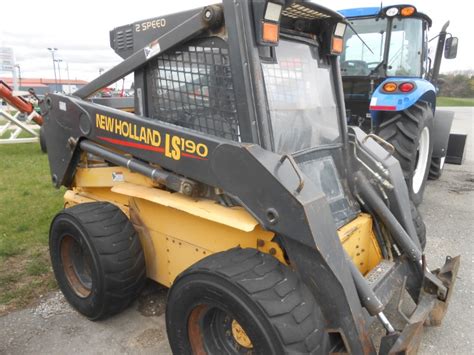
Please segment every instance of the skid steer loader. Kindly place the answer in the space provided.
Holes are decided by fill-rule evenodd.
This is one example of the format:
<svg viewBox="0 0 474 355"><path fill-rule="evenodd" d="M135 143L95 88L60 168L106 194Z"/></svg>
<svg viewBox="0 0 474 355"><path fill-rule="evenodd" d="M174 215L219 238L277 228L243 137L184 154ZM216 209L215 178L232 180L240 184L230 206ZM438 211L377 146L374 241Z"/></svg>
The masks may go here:
<svg viewBox="0 0 474 355"><path fill-rule="evenodd" d="M65 207L52 221L50 232L50 251L55 277L68 302L91 320L103 319L124 310L140 292L146 277L170 288L167 301L166 320L168 338L174 354L219 354L348 353L357 354L417 352L424 325L440 325L452 294L460 259L447 257L444 266L431 272L427 267L411 213L407 188L398 161L391 156L391 144L346 123L338 55L342 50L346 19L337 13L308 1L282 1L225 0L221 4L142 21L111 30L111 46L125 60L72 95L50 94L44 101L42 110L52 181L56 187L66 186ZM135 103L134 114L87 101L94 92L134 72ZM404 289L417 305L403 329L396 329L383 310L394 294ZM377 345L368 326L380 320L387 333Z"/></svg>

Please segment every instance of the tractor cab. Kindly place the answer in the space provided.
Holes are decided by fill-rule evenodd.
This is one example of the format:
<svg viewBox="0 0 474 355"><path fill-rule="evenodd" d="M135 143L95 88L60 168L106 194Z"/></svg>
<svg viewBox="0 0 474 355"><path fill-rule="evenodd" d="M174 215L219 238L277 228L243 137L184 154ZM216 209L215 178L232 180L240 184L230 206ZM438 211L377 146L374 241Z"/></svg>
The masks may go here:
<svg viewBox="0 0 474 355"><path fill-rule="evenodd" d="M432 24L431 19L411 5L396 5L383 8L356 8L339 11L347 18L348 27L344 37L344 48L341 57L341 67L348 123L378 135L393 146L394 156L399 160L408 186L411 199L417 205L421 203L427 178L438 178L446 155L447 145L453 114L446 112L435 113L436 107L437 83L442 57L449 59L456 57L458 40L446 32L449 22L444 25L437 38L437 46L433 60L429 55L428 31Z"/></svg>
<svg viewBox="0 0 474 355"><path fill-rule="evenodd" d="M341 13L348 18L349 25L344 37L344 50L341 56L341 73L343 78L346 106L351 112L351 118L361 119L366 117L370 100L374 91L388 77L413 78L423 78L429 75L429 68L427 31L433 25L431 20L427 15L416 11L414 6L400 5L382 9L377 7L342 10Z"/></svg>

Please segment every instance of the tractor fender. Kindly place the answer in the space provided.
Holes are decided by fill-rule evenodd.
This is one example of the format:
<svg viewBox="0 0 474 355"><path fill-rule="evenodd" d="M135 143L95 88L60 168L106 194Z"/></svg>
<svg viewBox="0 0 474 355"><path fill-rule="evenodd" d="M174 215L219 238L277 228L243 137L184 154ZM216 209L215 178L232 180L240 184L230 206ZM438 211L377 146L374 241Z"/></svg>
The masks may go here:
<svg viewBox="0 0 474 355"><path fill-rule="evenodd" d="M453 111L441 110L436 110L434 118L434 126L432 134L433 144L433 149L432 158L442 158L446 156L447 149L450 132L455 113Z"/></svg>
<svg viewBox="0 0 474 355"><path fill-rule="evenodd" d="M420 100L427 101L431 106L434 111L436 103L436 90L433 84L425 80L417 78L388 78L381 83L375 90L371 98L369 110L372 118L376 124L379 124L380 112L387 111L402 111L412 106ZM415 85L415 89L408 93L404 93L397 90L393 93L387 93L382 90L383 85L388 82L392 82L399 85L405 82L410 82Z"/></svg>

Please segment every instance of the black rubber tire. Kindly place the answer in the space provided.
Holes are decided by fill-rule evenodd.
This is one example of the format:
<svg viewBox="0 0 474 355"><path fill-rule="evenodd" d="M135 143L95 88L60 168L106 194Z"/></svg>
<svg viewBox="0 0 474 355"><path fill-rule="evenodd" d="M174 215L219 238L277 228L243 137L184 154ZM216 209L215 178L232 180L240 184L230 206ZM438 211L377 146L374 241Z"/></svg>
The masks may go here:
<svg viewBox="0 0 474 355"><path fill-rule="evenodd" d="M431 133L433 130L433 113L430 106L427 102L421 101L403 111L392 113L388 112L384 112L383 121L377 129L377 134L382 138L392 144L395 148L394 156L400 163L407 185L410 197L417 206L422 202L423 194L428 176L433 148L433 141ZM425 172L421 186L416 193L413 188L413 178L417 161L417 152L421 133L425 127L428 127L430 134L428 157Z"/></svg>
<svg viewBox="0 0 474 355"><path fill-rule="evenodd" d="M270 255L261 253L254 249L243 249L237 248L214 254L200 261L182 273L175 281L168 295L166 314L166 320L168 339L174 354L192 354L193 350L188 330L191 323L198 324L201 329L214 329L215 318L206 322L209 317L203 316L201 323L189 321L193 312L203 305L207 305L208 309L226 313L240 324L252 342L253 346L252 353L259 354L313 353L318 354L328 353L328 336L323 330L324 320L319 308L308 288L292 270ZM248 348L240 347L235 348L221 347L219 351L211 345L203 345L199 350L203 348L207 354L240 353L245 353ZM194 342L196 338L204 339L203 343L212 343L219 337L205 336L202 330L201 337L192 337ZM214 335L217 333L208 332L207 335Z"/></svg>
<svg viewBox="0 0 474 355"><path fill-rule="evenodd" d="M416 232L423 251L425 250L426 244L426 227L422 217L418 209L412 201L410 201L411 212L413 223L414 223Z"/></svg>
<svg viewBox="0 0 474 355"><path fill-rule="evenodd" d="M54 273L60 289L69 303L79 312L92 320L104 319L118 313L123 310L135 300L145 283L146 275L144 255L139 238L132 224L124 213L115 205L105 202L94 202L81 204L65 209L56 215L51 224L49 241L50 253ZM91 279L90 293L86 296L77 293L69 280L64 267L62 248L66 240L70 243L77 243L77 248L81 248L82 255L87 255L89 263L87 268Z"/></svg>
<svg viewBox="0 0 474 355"><path fill-rule="evenodd" d="M434 158L434 156L431 160L428 179L433 180L437 180L441 177L443 169L441 162L441 159L443 158Z"/></svg>
<svg viewBox="0 0 474 355"><path fill-rule="evenodd" d="M45 140L44 128L45 127L41 126L39 132L39 141L41 150L43 153L47 153L46 138Z"/></svg>

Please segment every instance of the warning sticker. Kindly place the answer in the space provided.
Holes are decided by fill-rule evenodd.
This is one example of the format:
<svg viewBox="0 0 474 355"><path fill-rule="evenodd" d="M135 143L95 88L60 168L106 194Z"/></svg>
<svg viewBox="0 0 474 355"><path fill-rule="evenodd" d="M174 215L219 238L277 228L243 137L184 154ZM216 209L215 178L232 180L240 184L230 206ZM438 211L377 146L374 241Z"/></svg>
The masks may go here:
<svg viewBox="0 0 474 355"><path fill-rule="evenodd" d="M113 182L124 182L124 177L122 172L113 172L112 174L112 178Z"/></svg>

